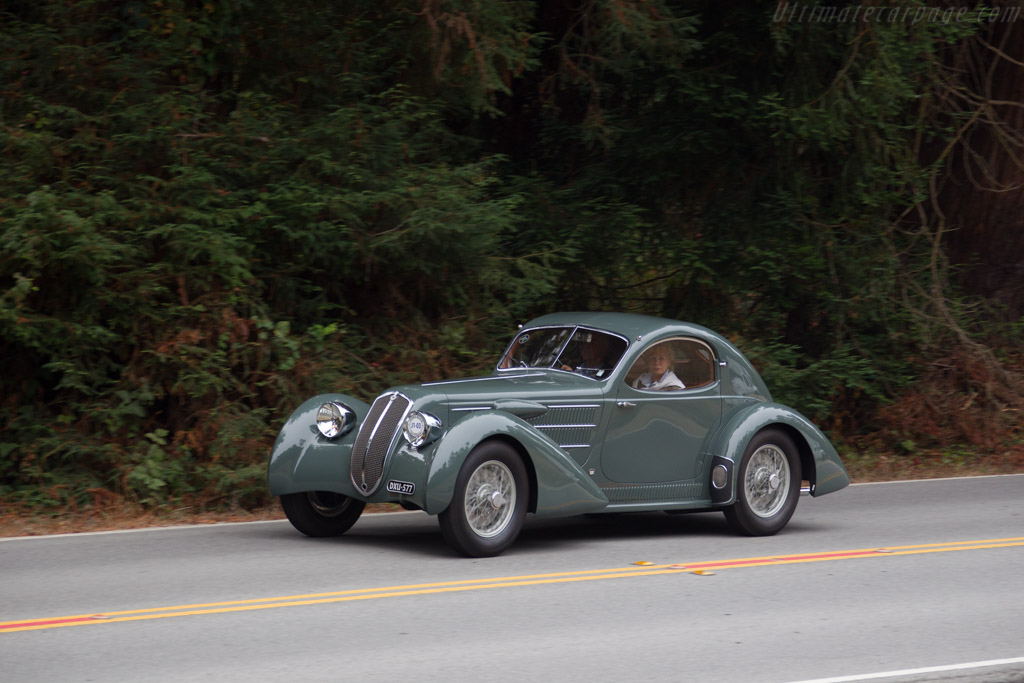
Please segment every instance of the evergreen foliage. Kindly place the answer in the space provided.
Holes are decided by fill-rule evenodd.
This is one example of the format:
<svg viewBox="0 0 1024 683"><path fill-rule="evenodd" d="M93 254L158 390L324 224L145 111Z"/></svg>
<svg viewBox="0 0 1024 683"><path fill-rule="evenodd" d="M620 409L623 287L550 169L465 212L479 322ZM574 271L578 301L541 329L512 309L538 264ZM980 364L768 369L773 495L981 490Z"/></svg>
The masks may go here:
<svg viewBox="0 0 1024 683"><path fill-rule="evenodd" d="M951 298L947 281L933 268L937 243L907 223L928 207L933 182L947 158L923 153L955 139L955 120L933 98L954 79L943 60L983 28L976 22L807 22L780 20L775 2L584 0L576 5L518 0L482 3L465 0L79 0L13 0L0 17L0 480L3 498L41 506L82 505L114 496L148 505L254 505L265 502L265 457L283 417L313 391L339 390L369 399L388 385L487 371L513 325L536 313L570 309L631 310L690 320L724 331L752 356L777 394L845 438L890 427L877 411L921 376L921 359L942 343L919 323L933 296ZM944 324L951 337L982 322L964 307Z"/></svg>

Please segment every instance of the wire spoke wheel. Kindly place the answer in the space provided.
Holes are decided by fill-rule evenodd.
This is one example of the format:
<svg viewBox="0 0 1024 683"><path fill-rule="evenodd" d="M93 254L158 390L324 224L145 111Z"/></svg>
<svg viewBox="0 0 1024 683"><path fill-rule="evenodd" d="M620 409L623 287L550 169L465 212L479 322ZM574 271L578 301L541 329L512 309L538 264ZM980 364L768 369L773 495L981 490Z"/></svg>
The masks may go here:
<svg viewBox="0 0 1024 683"><path fill-rule="evenodd" d="M474 471L468 480L465 501L465 516L470 527L479 537L488 538L498 535L508 526L515 508L516 498L515 482L511 470L504 464L493 459L483 464Z"/></svg>
<svg viewBox="0 0 1024 683"><path fill-rule="evenodd" d="M736 483L737 489L734 503L722 510L734 530L744 535L759 536L772 535L784 528L796 509L801 481L801 463L795 443L786 432L778 428L766 428L757 434L748 445L740 462Z"/></svg>
<svg viewBox="0 0 1024 683"><path fill-rule="evenodd" d="M788 460L783 452L776 445L770 444L759 448L751 455L743 484L746 496L752 512L759 517L766 518L776 515L786 502L791 476Z"/></svg>
<svg viewBox="0 0 1024 683"><path fill-rule="evenodd" d="M498 555L510 545L518 535L524 522L529 494L529 482L526 466L518 452L508 444L497 439L480 443L465 459L456 480L453 498L448 508L439 514L439 522L444 539L462 554L473 557L486 557Z"/></svg>

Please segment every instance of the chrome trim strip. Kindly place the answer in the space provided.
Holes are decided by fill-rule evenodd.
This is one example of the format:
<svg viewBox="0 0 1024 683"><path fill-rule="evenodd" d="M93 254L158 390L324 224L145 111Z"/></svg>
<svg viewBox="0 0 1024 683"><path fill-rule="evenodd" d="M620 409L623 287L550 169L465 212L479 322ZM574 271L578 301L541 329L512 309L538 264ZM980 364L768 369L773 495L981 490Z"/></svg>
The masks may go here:
<svg viewBox="0 0 1024 683"><path fill-rule="evenodd" d="M567 449L589 448L591 444L564 444L559 446L560 448Z"/></svg>
<svg viewBox="0 0 1024 683"><path fill-rule="evenodd" d="M551 409L572 409L591 408L596 409L602 406L599 404L567 404L565 405L545 405L546 408ZM486 410L491 410L494 406L475 406L451 408L452 412L460 412Z"/></svg>
<svg viewBox="0 0 1024 683"><path fill-rule="evenodd" d="M501 379L510 379L536 377L544 377L545 373L536 372L532 373L517 375L511 375L499 377L492 376L438 381L420 384L420 386L436 386L456 383L473 382Z"/></svg>
<svg viewBox="0 0 1024 683"><path fill-rule="evenodd" d="M537 429L561 429L584 428L592 428L596 427L596 424L558 424L554 425L532 425Z"/></svg>
<svg viewBox="0 0 1024 683"><path fill-rule="evenodd" d="M611 330L581 325L577 325L577 330L581 329L606 334L620 338L626 343L626 349L623 350L623 356L632 344L629 338Z"/></svg>
<svg viewBox="0 0 1024 683"><path fill-rule="evenodd" d="M696 512L710 511L721 508L713 508L706 501L694 500L681 501L682 505L671 500L664 500L655 502L610 502L606 507L601 509L601 513L613 512L623 508L627 511L634 511L650 509L653 510L666 510L666 502L670 503L674 503L673 507L668 509L679 510L690 510Z"/></svg>
<svg viewBox="0 0 1024 683"><path fill-rule="evenodd" d="M387 463L393 447L402 431L403 426L406 419L413 408L414 402L411 398L400 392L393 392L398 396L403 398L408 402L401 416L398 421L396 430L389 444L382 467L382 480L383 478L383 465Z"/></svg>

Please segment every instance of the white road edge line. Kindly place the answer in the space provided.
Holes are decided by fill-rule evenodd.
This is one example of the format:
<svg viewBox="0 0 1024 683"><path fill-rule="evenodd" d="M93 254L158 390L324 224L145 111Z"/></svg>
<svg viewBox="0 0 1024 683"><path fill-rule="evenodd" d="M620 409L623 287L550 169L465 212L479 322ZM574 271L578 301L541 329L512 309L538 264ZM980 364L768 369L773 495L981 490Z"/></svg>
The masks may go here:
<svg viewBox="0 0 1024 683"><path fill-rule="evenodd" d="M205 528L230 525L245 525L279 523L287 520L282 519L244 522L222 522L199 524L168 526L146 527L88 532L56 534L44 534L28 536L0 537L0 543L7 541L80 537L99 535L133 533L152 531L160 531L176 529ZM939 482L1000 477L1024 477L1024 474L1016 473L1012 474L1001 474L923 479L884 481L886 482L866 482L851 484L851 487L871 486L925 482ZM384 514L388 515L405 514L419 514L421 511L407 511L403 510L394 512L364 513L368 515Z"/></svg>
<svg viewBox="0 0 1024 683"><path fill-rule="evenodd" d="M55 534L41 534L29 536L0 537L0 543L7 541L82 537L104 535L137 533L153 531L163 531L230 526L255 525L281 523L286 523L287 519L283 517L279 519L258 520L243 522L215 522L184 525L143 527L86 532L78 532ZM364 513L364 516L385 515L415 514L420 511L402 511Z"/></svg>
<svg viewBox="0 0 1024 683"><path fill-rule="evenodd" d="M800 681L792 683L849 683L887 678L953 671L1024 663L1024 657L1010 658L948 665L918 668L866 674L843 676Z"/></svg>
<svg viewBox="0 0 1024 683"><path fill-rule="evenodd" d="M855 487L885 485L913 483L928 482L938 482L981 479L1003 477L1020 477L1024 475L1020 473L1010 473L1008 474L997 474L970 476L913 479L884 481L876 482L861 482L850 484L850 487Z"/></svg>
<svg viewBox="0 0 1024 683"><path fill-rule="evenodd" d="M264 524L287 521L283 518L275 520L260 520L245 522L219 522L184 525L143 527L124 529L117 529L88 532L76 532L56 534L41 534L29 536L7 537L0 537L0 542L20 540L30 540L51 538L65 538L134 533L149 531L165 531L177 529L208 528L220 526L244 524Z"/></svg>

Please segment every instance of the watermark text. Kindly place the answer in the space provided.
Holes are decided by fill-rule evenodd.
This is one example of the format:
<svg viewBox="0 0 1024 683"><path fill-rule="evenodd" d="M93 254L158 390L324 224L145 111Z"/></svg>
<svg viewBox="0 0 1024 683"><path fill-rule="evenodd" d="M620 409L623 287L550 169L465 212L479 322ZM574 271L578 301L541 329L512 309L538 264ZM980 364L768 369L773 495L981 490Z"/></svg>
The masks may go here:
<svg viewBox="0 0 1024 683"><path fill-rule="evenodd" d="M1022 12L1022 6L972 9L965 7L952 7L894 6L884 7L863 5L833 6L812 5L794 2L779 2L773 16L773 22L798 23L836 23L861 22L917 24L922 23L939 23L948 24L956 22L991 23L1008 23L1018 21Z"/></svg>

